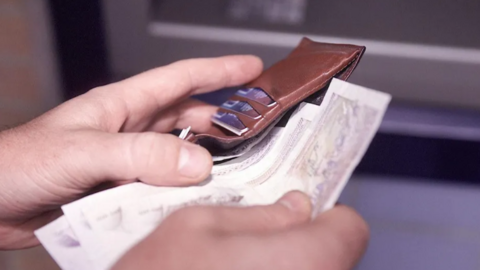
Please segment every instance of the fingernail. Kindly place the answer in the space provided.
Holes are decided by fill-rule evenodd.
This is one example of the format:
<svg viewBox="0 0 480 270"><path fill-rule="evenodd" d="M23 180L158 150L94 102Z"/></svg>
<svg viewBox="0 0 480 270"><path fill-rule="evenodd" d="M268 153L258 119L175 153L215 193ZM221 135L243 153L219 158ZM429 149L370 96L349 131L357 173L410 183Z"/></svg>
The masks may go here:
<svg viewBox="0 0 480 270"><path fill-rule="evenodd" d="M194 145L190 143L186 143L181 147L178 165L179 173L183 176L190 178L198 178L206 174L206 172L210 167L212 162L211 158L205 150L198 146Z"/></svg>
<svg viewBox="0 0 480 270"><path fill-rule="evenodd" d="M311 205L310 198L306 195L303 193L297 191L293 191L286 194L281 198L280 198L278 202L288 208L292 211L297 212L310 212L311 210Z"/></svg>

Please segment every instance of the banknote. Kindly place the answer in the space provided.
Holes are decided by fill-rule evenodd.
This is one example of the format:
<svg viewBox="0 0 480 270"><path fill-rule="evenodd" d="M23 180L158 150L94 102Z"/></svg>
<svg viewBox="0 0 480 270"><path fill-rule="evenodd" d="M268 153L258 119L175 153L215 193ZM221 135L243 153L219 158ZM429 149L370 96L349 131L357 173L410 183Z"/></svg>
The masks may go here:
<svg viewBox="0 0 480 270"><path fill-rule="evenodd" d="M89 260L85 251L82 247L77 237L71 228L65 216L61 216L55 220L35 232L36 237L57 263L62 269L71 270L97 269Z"/></svg>
<svg viewBox="0 0 480 270"><path fill-rule="evenodd" d="M120 207L115 210L101 205L97 207L89 207L84 209L85 216L91 226L97 241L109 247L107 252L102 253L102 259L106 266L110 267L129 249L144 238L164 220L168 215L181 208L193 205L228 205L233 206L248 205L239 191L232 189L220 189L205 187L188 187L186 188L179 188L162 193L147 196L143 198L126 201L121 203ZM116 245L111 245L114 241Z"/></svg>
<svg viewBox="0 0 480 270"><path fill-rule="evenodd" d="M263 139L256 144L251 147L250 150L234 159L221 163L217 164L212 168L211 175L218 176L228 174L234 171L241 171L248 168L252 165L257 163L267 155L272 149L275 144L282 136L285 129L280 127L274 127Z"/></svg>
<svg viewBox="0 0 480 270"><path fill-rule="evenodd" d="M251 152L253 147L264 140L265 137L271 133L271 132L282 119L286 115L283 113L267 127L262 131L258 134L247 140L241 143L237 146L232 149L229 149L222 152L217 153L212 157L213 161L217 163L220 161L229 160L240 157L246 154Z"/></svg>
<svg viewBox="0 0 480 270"><path fill-rule="evenodd" d="M293 114L292 119L284 128L276 128L271 132L265 135L266 139L261 140L252 150L236 160L217 165L212 170L212 177L197 187L182 188L166 187L152 187L139 183L131 184L112 190L92 195L63 207L64 213L69 216L88 248L91 261L105 269L112 265L125 251L144 237L167 216L167 214L180 207L193 204L229 204L246 205L261 204L263 200L253 189L236 185L232 182L226 185L212 181L216 176L225 175L233 175L245 169L249 171L258 171L264 159L271 159L278 155L274 146L281 146L278 141L283 138L282 134L292 134L298 127L297 123L305 118L311 118L318 106L310 104L304 104ZM116 245L111 245L111 241L115 241Z"/></svg>
<svg viewBox="0 0 480 270"><path fill-rule="evenodd" d="M248 178L240 178L247 181L230 182L226 184L221 180L236 180L238 172L262 173L259 169L268 169L268 166L263 168L262 163L266 163L278 156L278 152L282 149L282 140L290 141L291 145L294 141L288 135L296 138L301 130L302 123L308 122L319 109L318 105L308 104L302 104L297 111L292 114L292 118L285 128L276 128L249 152L237 160L214 166L211 177L204 183L198 186L183 188L168 188L168 192L158 192L151 195L134 198L124 199L120 202L108 202L85 205L82 209L82 215L90 226L92 235L89 236L102 246L108 246L108 249L100 254L105 267L111 265L130 248L146 236L164 219L175 210L188 205L203 205L214 204L246 206L251 205L265 204L266 202L248 183ZM215 177L226 175L232 176L228 178ZM115 241L115 245L110 244ZM284 154L288 152L283 150Z"/></svg>
<svg viewBox="0 0 480 270"><path fill-rule="evenodd" d="M309 195L314 206L313 217L333 207L354 170L360 161L377 131L391 98L390 95L338 80L333 79L321 105L302 103L293 111L285 125L279 126L272 125L268 132L261 134L241 151L214 166L209 177L203 182L197 185L188 187L154 187L139 183L135 183L98 193L61 207L66 216L35 232L55 259L65 256L65 261L58 262L65 265L70 253L60 248L52 248L59 231L71 230L78 244L86 255L84 260L93 266L87 269L108 269L129 249L143 239L174 211L192 205L232 205L240 207L273 203L285 193L292 190L300 190Z"/></svg>
<svg viewBox="0 0 480 270"><path fill-rule="evenodd" d="M387 107L392 97L387 94L337 80L333 80L331 86L333 90L328 92L323 101L326 105L323 112L318 115L305 135L306 142L302 145L301 150L296 159L288 169L286 175L294 181L305 183L304 191L311 195L314 208L314 216L329 209L333 206L354 170L361 160L380 125Z"/></svg>
<svg viewBox="0 0 480 270"><path fill-rule="evenodd" d="M108 250L108 246L104 246L97 240L91 226L86 219L82 209L89 206L96 207L101 206L115 209L115 205L118 205L120 201L156 193L168 190L168 188L162 188L154 187L141 183L132 183L126 185L100 192L62 206L62 210L73 231L76 235L81 245L87 253L87 257L90 262L101 269L106 269L106 263L104 259L104 255Z"/></svg>
<svg viewBox="0 0 480 270"><path fill-rule="evenodd" d="M234 158L239 157L249 152L254 146L262 141L270 132L274 128L276 123L280 120L280 118L275 121L269 126L264 130L257 135L243 142L237 146L232 149L226 150L220 153L216 153L212 158L214 162L216 162Z"/></svg>
<svg viewBox="0 0 480 270"><path fill-rule="evenodd" d="M264 198L270 197L269 203L277 199L286 192L293 189L301 190L310 195L314 206L314 216L332 207L336 201L355 168L363 156L378 128L389 103L391 99L390 95L334 79L331 84L318 113L289 151L274 169L267 172L256 180L260 184L256 188Z"/></svg>
<svg viewBox="0 0 480 270"><path fill-rule="evenodd" d="M287 124L283 129L277 128L276 133L272 133L264 142L244 156L220 165L214 167L209 178L213 185L223 187L242 186L253 186L258 185L267 180L270 176L269 172L277 170L279 166L282 166L283 162L300 139L316 114L320 112L321 107L317 105L306 103L301 103L299 107L292 114ZM274 141L269 143L273 139Z"/></svg>

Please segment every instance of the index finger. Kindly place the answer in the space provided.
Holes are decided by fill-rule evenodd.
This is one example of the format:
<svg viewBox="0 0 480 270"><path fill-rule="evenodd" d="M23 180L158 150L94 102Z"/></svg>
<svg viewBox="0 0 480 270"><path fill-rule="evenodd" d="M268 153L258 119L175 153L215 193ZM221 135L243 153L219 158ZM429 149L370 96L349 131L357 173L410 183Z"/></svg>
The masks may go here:
<svg viewBox="0 0 480 270"><path fill-rule="evenodd" d="M125 102L117 105L124 108L128 111L128 118L140 118L148 116L177 102L192 95L204 93L222 88L240 85L248 82L259 76L263 68L262 62L258 57L246 55L244 56L227 56L215 58L207 58L183 60L165 66L150 70L125 80L118 82L113 85L119 92L120 98L116 99L117 102Z"/></svg>

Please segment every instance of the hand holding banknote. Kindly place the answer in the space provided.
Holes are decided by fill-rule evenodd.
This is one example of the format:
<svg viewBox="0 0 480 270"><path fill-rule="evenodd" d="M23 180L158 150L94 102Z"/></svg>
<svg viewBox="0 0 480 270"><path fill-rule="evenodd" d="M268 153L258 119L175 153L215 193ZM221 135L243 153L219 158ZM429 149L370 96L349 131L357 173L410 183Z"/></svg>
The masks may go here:
<svg viewBox="0 0 480 270"><path fill-rule="evenodd" d="M248 55L209 59L187 60L149 71L126 80L98 88L67 102L29 123L0 133L0 249L21 248L36 245L39 241L33 236L34 231L57 217L60 205L65 215L36 231L38 237L63 269L107 269L114 264L116 269L233 269L350 269L364 252L368 236L367 225L354 211L344 206L330 207L336 196L322 196L326 192L336 193L344 185L351 166L328 168L336 178L317 177L314 170L307 178L302 176L305 164L320 168L311 158L312 153L301 153L306 159L292 159L303 149L290 146L313 145L319 141L338 137L338 128L328 137L312 137L317 126L309 123L330 123L321 118L315 118L320 107L304 106L283 131L276 130L243 159L226 163L212 171L212 157L205 149L164 133L191 125L193 131L201 132L211 126L210 117L216 111L215 107L188 98L192 95L245 83L258 76L262 68L261 61ZM316 200L317 209L328 210L311 221L313 207L308 196L298 192L282 194L293 189L304 189L309 192L316 186L313 178L321 180L322 186L314 195L330 201ZM118 185L136 180L147 184L137 183L115 188L79 199L99 185L109 181ZM258 162L262 155L275 157L262 171L246 164ZM364 144L356 144L343 149L332 157L351 156ZM203 180L212 172L210 185L170 190L167 186L190 186ZM328 109L342 105L332 92ZM244 207L220 205L224 202L238 202ZM209 205L186 207L167 215L173 210L196 203ZM361 128L364 117L361 113L356 124ZM277 168L293 168L285 173ZM123 215L119 226L118 212ZM347 97L354 101L357 96Z"/></svg>
<svg viewBox="0 0 480 270"><path fill-rule="evenodd" d="M194 131L200 132L210 127L210 118L217 108L188 98L192 95L245 83L259 75L263 65L258 58L250 56L231 56L211 59L184 60L146 72L123 81L94 89L61 105L29 123L0 133L0 248L20 248L39 244L32 232L60 215L59 206L79 198L93 188L106 181L113 181L117 184L138 179L148 184L166 186L182 186L197 183L205 179L211 170L212 158L205 149L165 133L173 129L191 126Z"/></svg>
<svg viewBox="0 0 480 270"><path fill-rule="evenodd" d="M281 270L300 269L304 270L315 269L343 270L352 269L363 254L367 244L368 230L364 221L350 207L338 206L326 212L310 222L312 208L309 197L302 193L293 191L286 194L274 204L265 206L256 206L243 208L216 206L198 206L180 209L165 219L163 223L148 237L133 248L112 268L116 270L131 269L151 269L186 270L207 269L211 270L236 269L272 269Z"/></svg>

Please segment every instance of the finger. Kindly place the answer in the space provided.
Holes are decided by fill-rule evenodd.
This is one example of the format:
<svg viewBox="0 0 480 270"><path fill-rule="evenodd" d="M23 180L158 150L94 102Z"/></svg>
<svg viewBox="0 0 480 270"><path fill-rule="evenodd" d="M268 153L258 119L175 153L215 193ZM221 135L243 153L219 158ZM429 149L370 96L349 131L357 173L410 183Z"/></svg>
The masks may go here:
<svg viewBox="0 0 480 270"><path fill-rule="evenodd" d="M178 211L172 215L171 219L182 219L177 223L184 224L192 224L192 226L210 230L212 229L219 232L232 234L245 233L258 233L271 232L286 229L296 225L309 221L311 213L311 206L309 197L303 193L297 191L293 191L286 194L275 203L270 205L245 207L233 207L213 206L207 207L201 206L185 208Z"/></svg>
<svg viewBox="0 0 480 270"><path fill-rule="evenodd" d="M91 181L100 182L106 179L113 180L125 180L138 179L148 184L156 185L181 186L197 183L205 179L210 173L212 165L212 157L204 148L180 139L170 134L161 134L152 132L138 133L127 133L113 134L97 132L89 147L84 160L87 164L81 167L89 170L86 174Z"/></svg>
<svg viewBox="0 0 480 270"><path fill-rule="evenodd" d="M163 109L189 96L232 86L240 85L255 79L261 72L263 67L260 58L252 56L228 56L224 57L183 60L169 65L151 70L117 83L93 90L88 94L96 100L103 100L107 119L116 123L108 125L117 128L123 125L127 130L131 125L135 125L141 120L153 115Z"/></svg>
<svg viewBox="0 0 480 270"><path fill-rule="evenodd" d="M20 224L13 223L11 224L0 224L0 228L8 233L7 235L3 235L2 240L0 244L0 249L8 247L10 249L18 249L29 248L40 244L39 240L38 240L34 234L34 231L40 228L61 216L63 214L60 209L56 209L41 214L32 219L27 221ZM0 234L3 234L3 230L1 233Z"/></svg>
<svg viewBox="0 0 480 270"><path fill-rule="evenodd" d="M305 240L315 236L323 240L314 243L319 249L321 256L317 255L318 261L314 263L315 267L320 267L332 265L332 269L352 269L357 263L363 255L367 247L369 236L369 231L368 226L361 216L352 209L346 206L339 206L318 216L316 220L303 231L299 230L299 241Z"/></svg>
<svg viewBox="0 0 480 270"><path fill-rule="evenodd" d="M367 246L369 235L368 227L364 220L351 208L344 206L338 206L324 213L317 217L313 222L297 227L293 230L282 234L272 236L270 239L266 240L263 249L268 250L268 258L272 259L288 255L288 262L284 261L283 267L275 267L278 269L296 269L321 269L344 270L351 269L355 266L362 256Z"/></svg>
<svg viewBox="0 0 480 270"><path fill-rule="evenodd" d="M287 229L293 226L310 221L311 211L312 209L309 197L304 193L297 191L293 191L287 193L283 196L275 203L271 205L261 206L255 206L244 208L224 208L214 214L218 216L214 218L217 228L228 233L264 233Z"/></svg>
<svg viewBox="0 0 480 270"><path fill-rule="evenodd" d="M213 114L217 111L218 107L193 99L189 99L161 113L150 123L150 125L145 129L149 131L162 132L168 132L176 128L179 129L183 129L191 126L192 131L197 132L205 132L210 128L212 124L210 120Z"/></svg>

